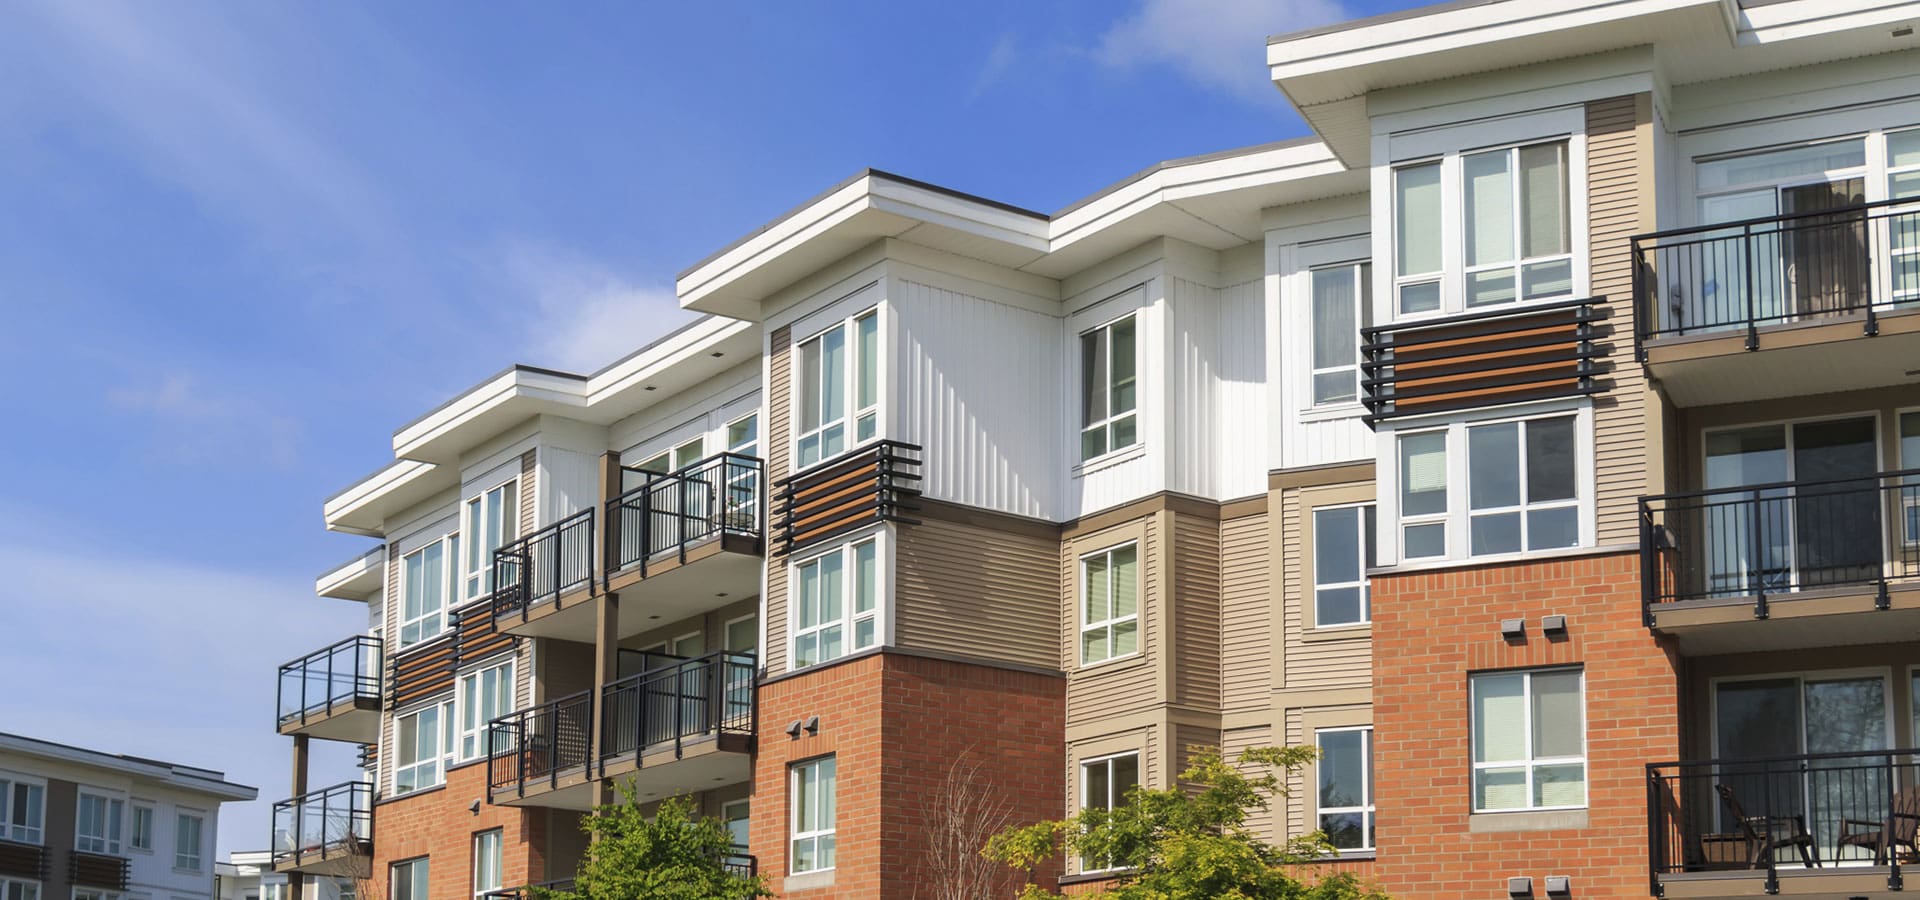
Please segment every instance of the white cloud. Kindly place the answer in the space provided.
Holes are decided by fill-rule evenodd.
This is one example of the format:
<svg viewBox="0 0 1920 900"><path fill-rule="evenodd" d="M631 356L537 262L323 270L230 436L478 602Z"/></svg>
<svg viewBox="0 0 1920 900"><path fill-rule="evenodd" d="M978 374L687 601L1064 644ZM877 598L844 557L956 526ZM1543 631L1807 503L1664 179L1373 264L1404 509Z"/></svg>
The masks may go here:
<svg viewBox="0 0 1920 900"><path fill-rule="evenodd" d="M287 406L259 399L233 389L211 386L188 370L148 371L106 392L108 405L144 420L149 425L148 446L141 449L167 462L183 465L268 466L286 471L296 465L303 429L299 420L277 411Z"/></svg>
<svg viewBox="0 0 1920 900"><path fill-rule="evenodd" d="M987 91L1001 82L1012 69L1019 57L1018 41L1012 33L1004 33L997 39L987 55L969 90L967 98L969 102L976 100Z"/></svg>
<svg viewBox="0 0 1920 900"><path fill-rule="evenodd" d="M1094 55L1106 65L1124 69L1149 64L1170 65L1201 84L1251 98L1272 98L1277 96L1266 75L1264 38L1268 35L1340 21L1348 17L1339 0L1145 0L1134 14L1115 23L1102 37Z"/></svg>
<svg viewBox="0 0 1920 900"><path fill-rule="evenodd" d="M510 248L505 257L508 274L531 302L516 316L530 338L525 345L526 363L581 373L595 372L691 319L693 314L681 310L672 284L643 284L601 263L564 250L523 242Z"/></svg>

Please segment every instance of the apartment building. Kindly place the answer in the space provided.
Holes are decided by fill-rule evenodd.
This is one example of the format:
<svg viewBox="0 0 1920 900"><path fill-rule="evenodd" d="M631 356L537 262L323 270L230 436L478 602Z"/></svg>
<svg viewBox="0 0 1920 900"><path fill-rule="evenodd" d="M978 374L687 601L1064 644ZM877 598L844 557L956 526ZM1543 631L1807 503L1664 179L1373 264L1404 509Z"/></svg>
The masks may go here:
<svg viewBox="0 0 1920 900"><path fill-rule="evenodd" d="M73 747L19 735L0 733L0 899L19 900L195 900L214 896L214 848L221 803L255 799L255 788L228 782L222 773L178 764Z"/></svg>
<svg viewBox="0 0 1920 900"><path fill-rule="evenodd" d="M356 883L352 880L281 874L273 871L273 853L269 850L231 852L229 859L215 864L213 900L286 900L290 895L290 882L297 878L303 881L303 895L314 900L353 900Z"/></svg>
<svg viewBox="0 0 1920 900"><path fill-rule="evenodd" d="M1920 223L1920 4L1841 0L1510 0L1453 3L1268 39L1269 74L1314 130L1308 138L1162 163L1051 215L868 169L682 272L679 300L704 318L591 376L515 365L399 429L392 462L326 502L328 528L377 538L379 547L320 578L319 593L368 604L369 629L283 668L279 728L295 740L295 786L276 823L275 869L365 879L370 897L512 896L519 885L566 879L585 850L578 817L625 786L643 804L686 793L737 834L737 857L783 897L906 897L947 875L934 848L940 803L963 774L1023 822L1117 802L1132 785L1168 786L1197 749L1304 743L1323 753L1259 825L1274 839L1322 829L1338 850L1319 869L1356 871L1400 897L1892 895L1916 859L1920 570ZM366 781L311 791L303 762L311 738L367 745ZM1113 874L1064 858L1042 880L1085 891Z"/></svg>

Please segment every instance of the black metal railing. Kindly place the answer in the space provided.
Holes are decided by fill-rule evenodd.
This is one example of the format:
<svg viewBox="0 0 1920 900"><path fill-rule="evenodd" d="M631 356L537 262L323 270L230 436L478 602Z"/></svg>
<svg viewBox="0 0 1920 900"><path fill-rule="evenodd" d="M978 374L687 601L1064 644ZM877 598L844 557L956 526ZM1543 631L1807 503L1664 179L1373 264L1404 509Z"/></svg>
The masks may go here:
<svg viewBox="0 0 1920 900"><path fill-rule="evenodd" d="M1643 599L1648 621L1659 604L1679 601L1754 597L1757 618L1767 618L1769 596L1826 588L1870 585L1878 592L1877 606L1888 607L1888 583L1920 577L1920 468L1840 480L1785 482L1643 497L1640 502Z"/></svg>
<svg viewBox="0 0 1920 900"><path fill-rule="evenodd" d="M531 900L536 896L535 889L560 892L573 890L575 880L568 878L535 883L524 886L487 892L482 895L482 900Z"/></svg>
<svg viewBox="0 0 1920 900"><path fill-rule="evenodd" d="M488 798L508 792L523 797L529 788L556 788L561 774L573 769L583 769L588 764L592 733L592 693L589 689L494 719L488 724Z"/></svg>
<svg viewBox="0 0 1920 900"><path fill-rule="evenodd" d="M609 760L633 753L637 761L646 751L671 746L679 757L687 741L728 734L751 738L755 729L756 658L752 654L720 652L669 664L625 678L604 686L599 757L602 775Z"/></svg>
<svg viewBox="0 0 1920 900"><path fill-rule="evenodd" d="M622 470L623 476L641 483L607 502L606 567L608 575L636 567L644 577L650 562L668 556L683 561L687 548L723 534L735 534L759 541L763 533L764 465L761 459L724 452L666 474L630 468Z"/></svg>
<svg viewBox="0 0 1920 900"><path fill-rule="evenodd" d="M591 584L595 565L594 552L595 512L589 507L495 550L493 561L492 611L497 616L524 611L534 604Z"/></svg>
<svg viewBox="0 0 1920 900"><path fill-rule="evenodd" d="M371 853L373 787L367 782L347 782L275 803L272 810L272 859L275 866L330 859L351 854Z"/></svg>
<svg viewBox="0 0 1920 900"><path fill-rule="evenodd" d="M1902 862L1914 859L1915 824L1920 824L1920 768L1913 749L1662 763L1647 766L1651 874L1657 897L1661 875L1710 871L1747 871L1764 880L1768 894L1778 892L1777 870L1872 865L1889 867L1889 890L1900 890Z"/></svg>
<svg viewBox="0 0 1920 900"><path fill-rule="evenodd" d="M749 853L741 852L733 852L724 856L721 862L724 870L741 878L753 878L757 876L757 858Z"/></svg>
<svg viewBox="0 0 1920 900"><path fill-rule="evenodd" d="M1633 238L1637 343L1655 338L1715 332L1745 333L1747 350L1759 348L1759 327L1863 312L1865 334L1877 334L1877 313L1889 308L1920 304L1920 203L1908 199L1858 204L1644 234Z"/></svg>
<svg viewBox="0 0 1920 900"><path fill-rule="evenodd" d="M359 634L280 666L278 683L278 725L305 724L309 718L324 714L337 704L362 699L380 702L382 645L380 638Z"/></svg>

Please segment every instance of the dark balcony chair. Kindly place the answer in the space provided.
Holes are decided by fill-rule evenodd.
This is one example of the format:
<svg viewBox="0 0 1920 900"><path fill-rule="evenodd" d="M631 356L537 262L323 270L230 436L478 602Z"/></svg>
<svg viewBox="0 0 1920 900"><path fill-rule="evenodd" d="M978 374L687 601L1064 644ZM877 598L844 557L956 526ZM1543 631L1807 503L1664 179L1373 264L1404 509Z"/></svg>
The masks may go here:
<svg viewBox="0 0 1920 900"><path fill-rule="evenodd" d="M1841 820L1838 847L1857 846L1873 851L1875 865L1887 865L1891 854L1898 848L1900 864L1920 863L1920 817L1920 788L1909 788L1896 793L1886 822L1881 822L1847 818ZM1856 825L1872 829L1861 831L1851 830Z"/></svg>
<svg viewBox="0 0 1920 900"><path fill-rule="evenodd" d="M1808 868L1819 868L1818 850L1801 814L1773 816L1747 816L1730 786L1722 783L1715 785L1730 818L1740 829L1736 833L1702 835L1702 852L1710 867L1758 869L1764 868L1776 850L1789 847L1796 849Z"/></svg>

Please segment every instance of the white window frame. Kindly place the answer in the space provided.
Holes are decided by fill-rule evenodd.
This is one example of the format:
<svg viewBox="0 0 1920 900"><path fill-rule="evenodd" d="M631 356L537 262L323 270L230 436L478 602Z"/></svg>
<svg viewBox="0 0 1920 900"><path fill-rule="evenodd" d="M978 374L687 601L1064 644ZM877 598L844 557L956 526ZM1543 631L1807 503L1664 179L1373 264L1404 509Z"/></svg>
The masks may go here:
<svg viewBox="0 0 1920 900"><path fill-rule="evenodd" d="M460 533L456 530L447 532L402 555L400 581L399 631L401 639L399 650L427 643L450 631L448 620L453 609L458 603L460 556L463 550ZM442 590L436 606L428 608L423 599L419 616L407 617L407 604L411 594L407 573L408 561L417 556L421 558L424 573L424 553L437 545L441 546ZM438 616L438 627L428 633L425 627L426 623ZM409 629L419 625L419 634L410 641L406 637Z"/></svg>
<svg viewBox="0 0 1920 900"><path fill-rule="evenodd" d="M1129 540L1081 555L1078 559L1078 583L1076 615L1080 620L1076 633L1076 657L1079 667L1083 669L1139 657L1145 650L1145 636L1141 620L1145 589L1141 574L1144 569L1143 549L1140 540ZM1088 563L1097 557L1106 557L1109 572L1113 571L1112 554L1127 549L1134 550L1134 584L1136 593L1132 614L1116 616L1118 592L1116 579L1108 578L1110 593L1105 605L1106 617L1098 620L1089 619L1086 613L1090 589ZM1088 632L1105 629L1108 654L1099 660L1087 661L1086 642ZM1129 622L1134 624L1135 643L1132 650L1124 654L1113 653L1115 627Z"/></svg>
<svg viewBox="0 0 1920 900"><path fill-rule="evenodd" d="M1307 352L1306 361L1307 375L1305 387L1306 408L1315 410L1348 409L1361 405L1365 393L1361 383L1362 375L1361 364L1364 340L1362 332L1372 321L1373 309L1371 259L1358 259L1314 265L1304 269L1304 304L1307 323L1306 336ZM1323 367L1317 366L1318 332L1313 280L1321 273L1346 270L1354 280L1354 352L1352 362ZM1354 393L1351 398L1322 400L1317 396L1320 375L1351 374Z"/></svg>
<svg viewBox="0 0 1920 900"><path fill-rule="evenodd" d="M790 768L789 783L791 816L789 826L790 837L789 842L790 875L798 875L835 870L836 865L825 865L807 869L799 868L797 848L804 842L813 842L815 860L820 859L819 843L822 838L833 839L835 844L833 863L837 864L837 791L838 785L837 756L829 755L793 764ZM831 767L833 802L828 805L834 821L823 823L818 821L819 815L815 810L815 828L803 830L802 823L809 812L801 807L801 785L811 772L815 786L814 797L820 797L822 793L818 786L822 780L821 766Z"/></svg>
<svg viewBox="0 0 1920 900"><path fill-rule="evenodd" d="M1105 799L1108 810L1114 809L1125 802L1126 789L1115 791L1112 764L1119 759L1133 758L1135 762L1136 781L1133 787L1144 785L1144 755L1138 750L1127 750L1081 760L1078 767L1079 783L1079 810L1090 809L1090 781L1088 770L1095 767L1106 767L1107 773L1108 795ZM1084 856L1078 860L1081 874L1090 874L1114 871L1118 868L1114 866L1100 867L1091 865Z"/></svg>
<svg viewBox="0 0 1920 900"><path fill-rule="evenodd" d="M1592 800L1592 770L1588 763L1589 753L1588 740L1589 724L1584 666L1556 666L1550 667L1486 671L1469 673L1469 758L1471 770L1468 787L1470 805L1474 814L1492 814L1579 809L1588 809ZM1525 719L1522 729L1527 747L1525 758L1513 760L1472 761L1472 746L1478 723L1473 720L1479 707L1477 700L1482 678L1523 676L1522 710ZM1535 757L1533 745L1533 677L1538 674L1555 674L1573 672L1579 674L1579 697L1581 709L1581 752L1579 756ZM1533 806L1535 768L1575 764L1581 765L1584 803L1550 806ZM1485 809L1478 807L1476 784L1477 773L1484 770L1520 768L1526 773L1525 794L1528 805Z"/></svg>
<svg viewBox="0 0 1920 900"><path fill-rule="evenodd" d="M1319 776L1316 769L1314 786L1315 816L1314 826L1324 834L1323 817L1330 815L1360 815L1365 837L1362 846L1354 848L1335 848L1340 855L1371 854L1376 850L1373 840L1376 815L1376 800L1374 790L1374 729L1372 725L1320 727L1314 730L1316 749L1322 747L1321 737L1329 734L1357 732L1362 734L1363 757L1361 771L1363 804L1358 806L1330 807L1321 804Z"/></svg>
<svg viewBox="0 0 1920 900"><path fill-rule="evenodd" d="M1314 618L1313 625L1315 630L1367 626L1371 624L1370 579L1367 574L1369 563L1369 549L1373 549L1377 560L1378 511L1376 502L1338 503L1311 507L1313 533L1313 582L1311 586ZM1357 553L1359 564L1359 581L1324 582L1318 556L1318 548L1328 530L1322 527L1320 515L1344 510L1358 510L1356 527ZM1319 600L1321 590L1338 590L1358 587L1360 594L1360 619L1347 622L1330 622L1325 619ZM1375 521L1372 530L1367 526L1370 510Z"/></svg>
<svg viewBox="0 0 1920 900"><path fill-rule="evenodd" d="M151 803L135 800L130 805L128 815L128 847L132 850L150 854L154 852L155 831L157 820L157 807ZM145 845L141 843L141 821L144 815L146 822Z"/></svg>
<svg viewBox="0 0 1920 900"><path fill-rule="evenodd" d="M97 888L79 887L73 887L73 900L122 900L126 896L121 893Z"/></svg>
<svg viewBox="0 0 1920 900"><path fill-rule="evenodd" d="M0 783L5 783L6 789L0 791L0 838L27 844L44 845L46 822L46 785L44 780L26 777L6 772L0 772ZM26 806L33 815L38 824L28 825L11 820L19 793L25 793L32 799Z"/></svg>
<svg viewBox="0 0 1920 900"><path fill-rule="evenodd" d="M454 698L448 697L393 716L393 745L396 757L392 772L395 797L445 785L446 771L454 762L453 748L445 745L453 743L455 707ZM434 712L437 719L433 733L434 746L431 760L424 758L417 752L412 760L403 761L400 757L401 736L403 727L409 719L415 722L417 749L420 741L419 718L427 712ZM416 778L412 787L402 787L401 772L417 772L432 767L433 777L427 782Z"/></svg>
<svg viewBox="0 0 1920 900"><path fill-rule="evenodd" d="M517 539L520 507L519 476L513 476L466 499L462 505L462 524L460 533L466 536L461 549L467 558L460 563L464 574L460 591L461 603L492 593L493 551ZM492 536L483 534L487 508L497 494L500 498L500 534L496 542Z"/></svg>
<svg viewBox="0 0 1920 900"><path fill-rule="evenodd" d="M731 823L739 821L748 823L749 839L751 831L751 798L729 801L721 803L721 813L720 817L723 825L731 832ZM750 847L750 843L734 843L733 847L744 852ZM744 807L737 816L735 809Z"/></svg>
<svg viewBox="0 0 1920 900"><path fill-rule="evenodd" d="M889 559L885 530L866 534L791 563L789 583L790 611L787 649L789 671L821 665L888 643L887 618ZM842 596L839 603L839 617L831 620L824 619L806 627L799 625L804 570L834 555L840 555L842 578ZM854 606L858 596L857 584L858 550L871 545L874 562L874 596L871 611L856 612ZM835 627L840 629L842 651L833 657L824 657L818 648L820 637ZM803 664L800 659L801 642L810 636L815 642L814 660ZM871 623L871 643L861 644L856 639L861 623Z"/></svg>
<svg viewBox="0 0 1920 900"><path fill-rule="evenodd" d="M1377 542L1380 567L1404 565L1438 565L1463 561L1494 562L1578 552L1596 545L1594 416L1591 402L1583 399L1532 405L1499 407L1454 414L1452 419L1422 417L1381 423L1376 464L1380 485L1377 515L1380 531ZM1467 447L1468 427L1564 416L1574 416L1575 475L1578 539L1575 546L1474 556L1470 554L1470 464ZM1446 433L1446 504L1444 513L1403 518L1401 510L1400 440L1404 437L1437 432ZM1414 558L1406 556L1404 534L1406 526L1440 522L1445 527L1445 554Z"/></svg>
<svg viewBox="0 0 1920 900"><path fill-rule="evenodd" d="M1548 303L1573 299L1576 282L1571 271L1576 262L1573 241L1572 182L1572 141L1567 136L1461 152L1461 198L1458 227L1462 248L1462 272L1459 288L1463 310L1476 312L1536 303ZM1510 194L1509 207L1513 259L1503 261L1468 265L1465 260L1468 218L1472 211L1465 206L1466 188L1464 170L1466 158L1505 153ZM1562 148L1560 161L1566 181L1566 196L1561 200L1565 205L1567 249L1563 252L1532 257L1525 256L1524 237L1525 222L1520 179L1519 155L1522 150L1541 146L1558 146ZM1525 273L1529 267L1549 265L1563 260L1569 269L1568 292L1526 298ZM1468 286L1474 275L1504 270L1511 273L1514 299L1505 302L1471 305Z"/></svg>
<svg viewBox="0 0 1920 900"><path fill-rule="evenodd" d="M471 841L472 849L471 870L472 894L475 900L483 900L486 894L502 889L504 880L504 830L500 827L473 833ZM491 843L491 860L484 857L489 839ZM491 877L491 883L484 883L481 878L489 873Z"/></svg>
<svg viewBox="0 0 1920 900"><path fill-rule="evenodd" d="M1143 362L1143 319L1138 308L1134 308L1079 331L1073 343L1073 364L1078 390L1075 403L1078 441L1077 460L1082 466L1133 450L1143 444L1142 414L1144 381ZM1124 411L1116 411L1113 404L1114 382L1113 328L1123 323L1130 323L1133 331L1133 405ZM1106 369L1100 389L1104 400L1105 416L1089 422L1086 406L1087 389L1084 357L1086 340L1101 336L1106 342ZM1133 436L1130 442L1117 446L1114 439L1115 427L1125 419L1133 422ZM1086 435L1096 429L1102 433L1102 451L1091 454L1086 453Z"/></svg>
<svg viewBox="0 0 1920 900"><path fill-rule="evenodd" d="M180 810L176 814L174 867L176 871L201 872L205 867L206 836L208 816L194 811ZM191 834L191 848L187 846Z"/></svg>
<svg viewBox="0 0 1920 900"><path fill-rule="evenodd" d="M43 900L42 890L43 884L37 880L4 877L0 877L0 900L9 900L13 895L13 888L17 886L25 889L20 892L21 900Z"/></svg>
<svg viewBox="0 0 1920 900"><path fill-rule="evenodd" d="M430 894L431 886L430 856L418 856L409 859L397 861L389 864L389 900L398 900L400 880L397 876L400 870L405 869L408 875L407 880L410 900L431 900L430 896L418 897L411 897L411 888L415 880L413 873L416 866L423 870L424 880L428 885Z"/></svg>
<svg viewBox="0 0 1920 900"><path fill-rule="evenodd" d="M1466 461L1468 480L1464 487L1467 494L1467 553L1474 558L1508 555L1512 553L1534 553L1573 549L1564 547L1529 549L1531 530L1529 513L1557 510L1574 510L1577 528L1582 495L1579 467L1579 420L1577 416L1559 414L1486 422L1471 423L1467 426L1468 442L1474 429L1516 424L1516 450L1519 460L1517 487L1520 495L1519 504L1476 509L1472 507L1472 462L1469 442ZM1575 450L1574 497L1568 498L1534 500L1529 497L1532 487L1529 480L1528 441L1527 436L1533 422L1568 417L1575 432L1574 442ZM1474 555L1471 546L1473 519L1499 515L1518 515L1520 525L1520 550ZM1576 540L1575 548L1584 545Z"/></svg>
<svg viewBox="0 0 1920 900"><path fill-rule="evenodd" d="M124 845L127 801L125 797L82 787L77 792L75 811L75 837L74 848L81 852L119 856ZM107 832L99 834L87 834L81 831L84 818L81 811L90 800L98 802Z"/></svg>
<svg viewBox="0 0 1920 900"><path fill-rule="evenodd" d="M731 418L722 424L721 429L722 441L726 448L726 452L738 455L757 458L759 454L759 414L755 411ZM750 436L743 441L736 441L734 432L735 427L747 422L750 428Z"/></svg>
<svg viewBox="0 0 1920 900"><path fill-rule="evenodd" d="M463 673L458 681L456 698L459 717L456 728L455 747L456 764L489 757L493 749L487 746L490 720L516 712L516 667L514 658L509 656L504 660ZM483 716L477 708L475 692L487 675L497 675L499 696L505 699L505 708L493 716Z"/></svg>
<svg viewBox="0 0 1920 900"><path fill-rule="evenodd" d="M793 386L794 422L790 456L795 471L805 470L877 440L883 431L880 419L881 398L884 393L885 351L879 303L864 308L793 343L790 352ZM801 430L806 412L803 407L810 399L824 406L826 395L809 398L809 391L816 390L823 379L821 371L807 371L803 364L806 346L822 341L831 333L838 332L842 343L844 364L840 415L829 419L824 408L814 410L820 420L813 429ZM873 360L865 359L859 343L862 324L870 320L874 331ZM861 382L868 371L874 375L874 394L865 405L859 402ZM841 446L832 453L826 452L826 437L837 430ZM813 448L809 457L803 450L811 440Z"/></svg>

